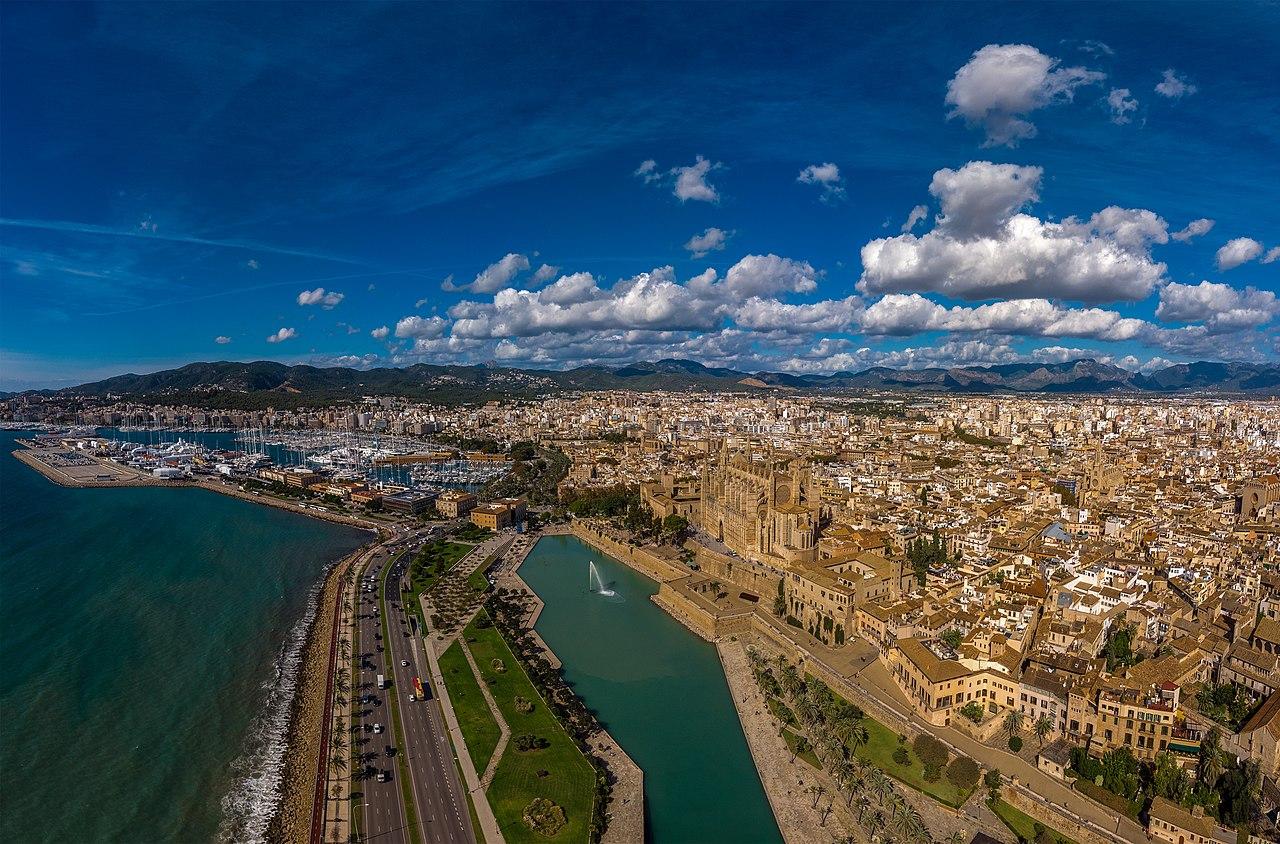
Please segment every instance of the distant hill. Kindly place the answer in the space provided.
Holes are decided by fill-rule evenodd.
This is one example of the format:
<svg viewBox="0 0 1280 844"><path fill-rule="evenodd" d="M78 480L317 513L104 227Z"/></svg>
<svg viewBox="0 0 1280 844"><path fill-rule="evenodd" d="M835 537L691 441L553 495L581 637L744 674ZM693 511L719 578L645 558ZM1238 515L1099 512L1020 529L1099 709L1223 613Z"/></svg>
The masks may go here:
<svg viewBox="0 0 1280 844"><path fill-rule="evenodd" d="M531 370L491 366L446 366L419 364L410 367L361 370L337 367L291 366L270 361L193 363L180 368L143 375L128 374L48 393L91 397L124 396L139 400L194 404L214 407L319 406L367 395L390 395L449 404L522 397L576 390L703 390L836 392L870 390L957 393L1163 393L1205 392L1280 395L1280 365L1206 362L1173 365L1149 374L1140 374L1090 359L1052 365L1031 363L904 370L881 367L826 375L753 372L707 366L691 360L667 359L654 362L641 361L617 367L585 366L563 371Z"/></svg>

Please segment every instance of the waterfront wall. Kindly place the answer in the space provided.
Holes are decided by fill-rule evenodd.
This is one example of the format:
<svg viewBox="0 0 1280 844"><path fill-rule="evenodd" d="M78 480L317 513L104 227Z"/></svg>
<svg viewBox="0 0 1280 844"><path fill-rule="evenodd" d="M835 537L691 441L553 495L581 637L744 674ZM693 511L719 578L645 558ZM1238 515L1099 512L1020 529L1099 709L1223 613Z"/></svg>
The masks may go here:
<svg viewBox="0 0 1280 844"><path fill-rule="evenodd" d="M588 523L575 519L572 524L572 533L580 539L621 562L625 563L651 579L661 584L689 576L689 571L683 567L672 563L643 548L624 543Z"/></svg>

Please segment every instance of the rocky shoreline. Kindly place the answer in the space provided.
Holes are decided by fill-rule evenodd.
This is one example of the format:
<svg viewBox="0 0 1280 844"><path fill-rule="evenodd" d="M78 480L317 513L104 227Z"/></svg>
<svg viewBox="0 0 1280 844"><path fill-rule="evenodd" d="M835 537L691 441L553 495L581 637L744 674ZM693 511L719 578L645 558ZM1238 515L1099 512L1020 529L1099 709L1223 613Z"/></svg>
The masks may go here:
<svg viewBox="0 0 1280 844"><path fill-rule="evenodd" d="M368 549L367 545L340 560L326 574L304 650L288 727L286 758L279 803L268 827L267 841L280 844L300 843L310 841L325 719L327 712L332 643L336 634L334 609L341 598L343 576Z"/></svg>

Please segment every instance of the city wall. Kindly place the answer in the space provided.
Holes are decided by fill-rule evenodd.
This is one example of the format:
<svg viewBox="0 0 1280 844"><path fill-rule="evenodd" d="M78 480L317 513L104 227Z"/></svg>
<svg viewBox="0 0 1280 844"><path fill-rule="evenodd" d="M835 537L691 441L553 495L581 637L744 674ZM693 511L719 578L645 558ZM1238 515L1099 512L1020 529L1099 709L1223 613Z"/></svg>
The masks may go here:
<svg viewBox="0 0 1280 844"><path fill-rule="evenodd" d="M1024 787L1016 782L1003 786L1001 796L1005 801L1033 819L1082 844L1115 844L1114 839L1102 836L1097 831L1047 807L1027 794Z"/></svg>

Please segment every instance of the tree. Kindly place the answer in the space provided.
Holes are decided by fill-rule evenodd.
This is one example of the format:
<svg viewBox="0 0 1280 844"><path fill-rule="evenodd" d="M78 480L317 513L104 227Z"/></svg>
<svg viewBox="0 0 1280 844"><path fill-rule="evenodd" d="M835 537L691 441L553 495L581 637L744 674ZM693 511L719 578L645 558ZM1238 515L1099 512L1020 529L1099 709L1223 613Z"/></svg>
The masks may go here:
<svg viewBox="0 0 1280 844"><path fill-rule="evenodd" d="M1011 709L1006 715L1004 721L1004 726L1010 737L1017 735L1021 730L1024 723L1025 717L1021 711Z"/></svg>
<svg viewBox="0 0 1280 844"><path fill-rule="evenodd" d="M1181 803L1190 793L1192 784L1189 776L1171 753L1162 752L1156 755L1152 773L1152 787L1155 795L1168 799L1176 803Z"/></svg>
<svg viewBox="0 0 1280 844"><path fill-rule="evenodd" d="M993 801L1000 798L1000 790L1003 785L1003 777L1001 773L998 769L992 769L987 771L983 778L983 784L987 787L989 794L989 799Z"/></svg>
<svg viewBox="0 0 1280 844"><path fill-rule="evenodd" d="M1197 761L1196 776L1199 783L1207 788L1213 788L1216 784L1223 771L1221 748L1221 732L1216 725L1210 727L1202 740Z"/></svg>
<svg viewBox="0 0 1280 844"><path fill-rule="evenodd" d="M953 651L957 650L962 642L963 636L960 630L953 628L947 628L938 638Z"/></svg>
<svg viewBox="0 0 1280 844"><path fill-rule="evenodd" d="M811 748L809 741L803 736L797 736L792 748L792 756L791 761L794 762L797 756L802 753L809 751Z"/></svg>
<svg viewBox="0 0 1280 844"><path fill-rule="evenodd" d="M1053 720L1047 716L1041 716L1035 723L1033 727L1034 732L1038 739L1041 747L1043 747L1045 740L1049 734L1053 733L1054 725Z"/></svg>
<svg viewBox="0 0 1280 844"><path fill-rule="evenodd" d="M958 756L947 766L946 773L947 779L961 789L967 791L973 789L978 783L980 772L978 764L972 759L966 756Z"/></svg>

